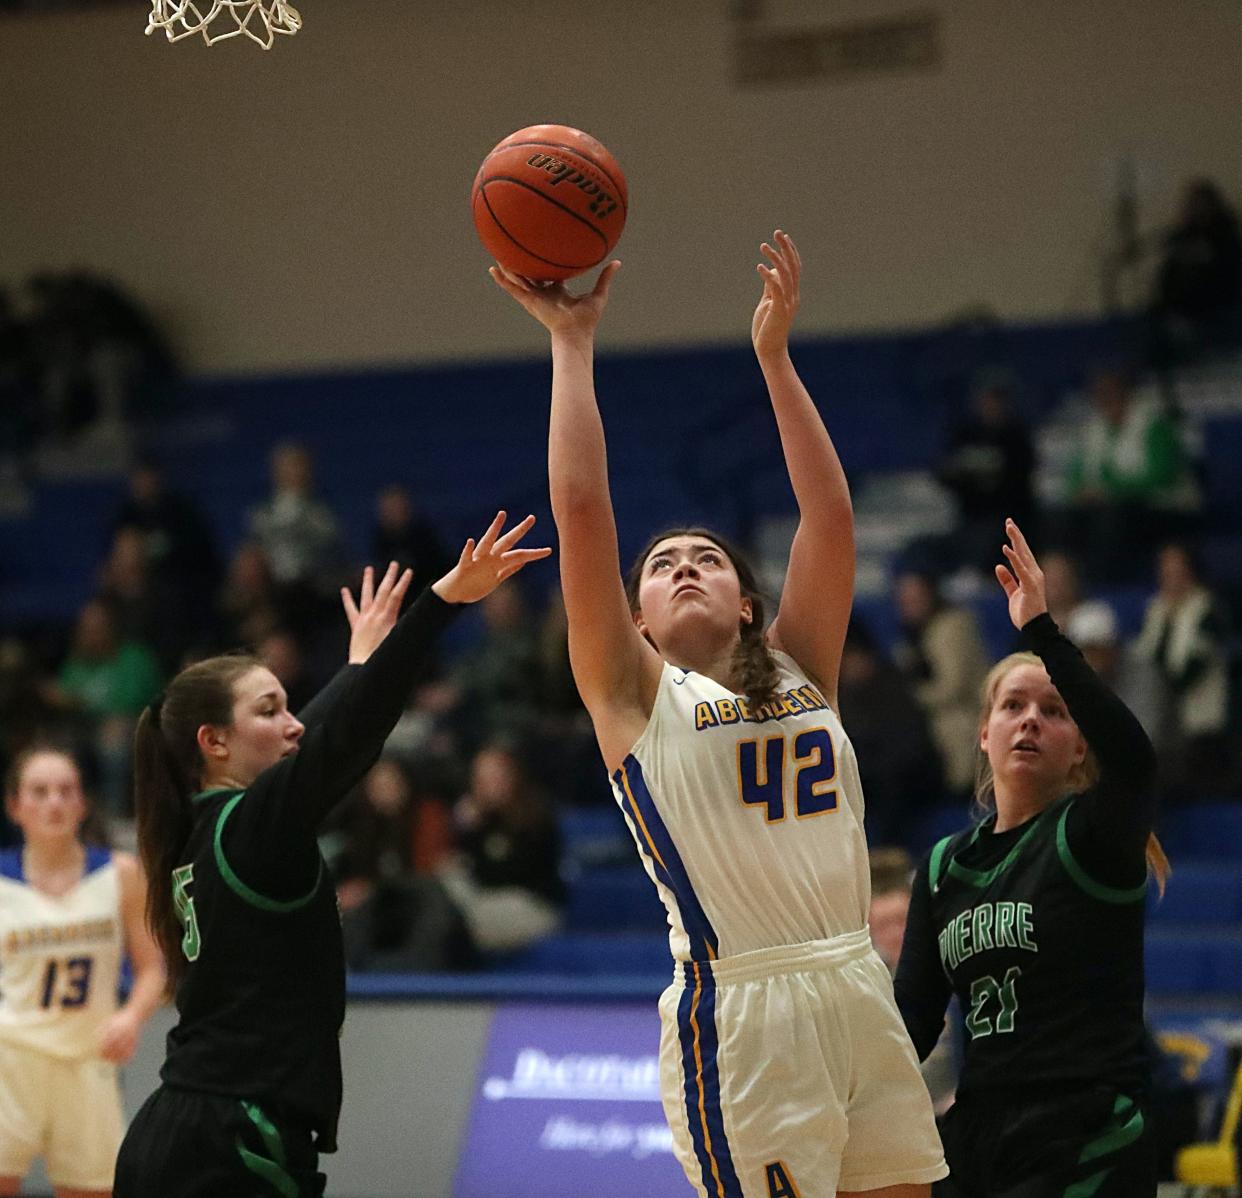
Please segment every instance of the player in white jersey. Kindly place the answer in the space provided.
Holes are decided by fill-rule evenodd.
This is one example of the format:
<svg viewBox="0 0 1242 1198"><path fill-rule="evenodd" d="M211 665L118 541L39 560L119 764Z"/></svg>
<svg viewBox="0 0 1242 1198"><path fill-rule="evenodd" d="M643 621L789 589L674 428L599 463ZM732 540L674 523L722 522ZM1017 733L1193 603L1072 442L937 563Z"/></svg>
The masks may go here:
<svg viewBox="0 0 1242 1198"><path fill-rule="evenodd" d="M927 1198L930 1182L947 1174L927 1092L893 999L890 977L867 938L868 867L857 764L836 712L837 675L854 586L853 518L848 486L829 436L788 355L788 335L799 300L801 261L793 242L780 231L761 247L763 292L752 321L752 341L766 381L800 518L778 614L765 635L761 600L748 565L722 538L704 529L677 529L653 539L624 586L617 571L618 544L593 377L594 334L619 263L608 263L590 294L573 296L561 285L537 286L494 267L493 279L551 332L553 369L549 469L573 672L642 858L668 910L676 979L660 1002L662 1091L677 1153L697 1193L708 1198L828 1198L862 1192L881 1198Z"/></svg>
<svg viewBox="0 0 1242 1198"><path fill-rule="evenodd" d="M23 846L0 853L0 1196L17 1195L23 1177L37 1157L42 1157L58 1198L94 1198L109 1194L123 1127L117 1069L131 1057L143 1025L160 1003L165 980L162 959L144 924L145 890L135 857L83 844L78 832L89 811L74 758L55 749L37 748L18 754L5 787L6 812L23 834ZM117 990L122 953L128 951L135 975L127 1002L118 1009Z"/></svg>

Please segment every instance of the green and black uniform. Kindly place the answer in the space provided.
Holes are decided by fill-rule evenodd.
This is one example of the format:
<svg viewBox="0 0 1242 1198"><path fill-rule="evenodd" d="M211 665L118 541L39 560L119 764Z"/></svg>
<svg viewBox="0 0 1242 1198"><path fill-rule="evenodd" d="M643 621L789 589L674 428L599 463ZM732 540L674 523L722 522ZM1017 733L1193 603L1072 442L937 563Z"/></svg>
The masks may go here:
<svg viewBox="0 0 1242 1198"><path fill-rule="evenodd" d="M263 772L245 791L214 790L194 796L194 828L170 883L185 932L181 943L189 964L175 996L180 1021L169 1035L161 1086L135 1118L119 1154L115 1198L232 1198L263 1194L294 1198L323 1193L323 1175L317 1172L318 1153L335 1151L342 1087L339 1041L345 1006L345 967L336 897L317 844L318 824L375 763L408 698L409 691L437 634L457 609L426 590L362 666L346 666L302 713L306 727L297 752Z"/></svg>
<svg viewBox="0 0 1242 1198"><path fill-rule="evenodd" d="M948 1001L955 993L965 1016L966 1048L956 1102L944 1119L942 1133L951 1176L934 1193L950 1198L1147 1198L1157 1191L1146 1107L1149 1065L1143 1023L1143 945L1146 881L1145 847L1155 814L1155 755L1144 729L1044 614L1023 628L1024 641L1041 659L1100 766L1100 780L1089 793L1066 797L1018 827L995 833L995 817L936 844L917 874L895 987L898 1003L921 1060L928 1055L940 1034Z"/></svg>

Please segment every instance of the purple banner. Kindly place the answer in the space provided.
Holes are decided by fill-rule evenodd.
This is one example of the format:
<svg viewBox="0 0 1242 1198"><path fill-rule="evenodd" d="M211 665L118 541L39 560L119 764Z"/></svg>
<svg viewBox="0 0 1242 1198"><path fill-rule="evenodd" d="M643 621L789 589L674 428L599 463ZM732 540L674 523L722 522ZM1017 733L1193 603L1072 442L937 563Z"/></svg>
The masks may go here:
<svg viewBox="0 0 1242 1198"><path fill-rule="evenodd" d="M497 1009L481 1067L453 1193L456 1198L577 1198L631 1198L635 1195L688 1196L693 1192L672 1152L672 1141L660 1101L658 1064L659 1018L653 1004L577 1006L510 1004Z"/></svg>

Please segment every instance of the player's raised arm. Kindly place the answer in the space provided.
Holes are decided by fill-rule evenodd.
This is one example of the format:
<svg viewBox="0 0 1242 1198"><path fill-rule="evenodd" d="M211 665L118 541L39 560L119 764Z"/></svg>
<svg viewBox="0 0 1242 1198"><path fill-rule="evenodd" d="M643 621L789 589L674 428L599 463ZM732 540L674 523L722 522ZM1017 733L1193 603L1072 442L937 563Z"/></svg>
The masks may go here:
<svg viewBox="0 0 1242 1198"><path fill-rule="evenodd" d="M358 669L335 697L330 710L319 713L320 726L308 728L297 753L276 763L257 780L251 790L261 790L277 811L288 807L292 815L314 824L369 770L407 701L415 678L436 635L451 616L451 610L482 599L527 564L550 555L550 548L525 548L520 543L536 520L530 515L503 533L507 513L501 510L480 539L468 538L455 565L419 598L401 618L397 617L412 575L392 564L376 586L372 571L366 570L358 600L345 588L341 597L351 629L348 661Z"/></svg>
<svg viewBox="0 0 1242 1198"><path fill-rule="evenodd" d="M777 423L788 473L800 513L779 610L769 635L773 645L786 651L819 682L830 702L835 706L839 665L853 597L855 557L852 505L847 481L829 434L789 355L788 337L799 304L801 260L793 240L778 228L771 244L764 242L760 249L768 263L757 266L764 290L752 321L752 343L767 385Z"/></svg>
<svg viewBox="0 0 1242 1198"><path fill-rule="evenodd" d="M552 509L559 537L561 579L568 620L570 658L575 680L593 719L606 762L612 769L621 761L651 710L663 663L635 628L620 576L617 535L608 482L605 440L593 382L594 333L620 262L613 261L604 268L592 292L575 297L562 285L536 286L496 266L491 271L493 279L551 332L553 375L549 441L549 481Z"/></svg>

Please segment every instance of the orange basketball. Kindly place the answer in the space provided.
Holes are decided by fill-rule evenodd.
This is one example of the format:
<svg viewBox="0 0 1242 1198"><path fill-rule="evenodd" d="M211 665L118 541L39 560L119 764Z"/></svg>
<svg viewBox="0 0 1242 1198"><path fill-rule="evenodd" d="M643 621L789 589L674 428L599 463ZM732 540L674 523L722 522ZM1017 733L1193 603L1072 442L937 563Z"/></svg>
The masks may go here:
<svg viewBox="0 0 1242 1198"><path fill-rule="evenodd" d="M564 280L581 274L607 258L619 239L626 219L628 198L625 178L615 159L599 141L584 132L563 125L545 124L521 129L500 141L484 159L472 187L472 210L476 228L485 248L506 270L536 281Z"/></svg>

